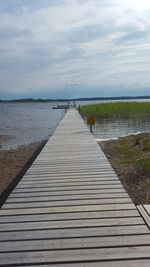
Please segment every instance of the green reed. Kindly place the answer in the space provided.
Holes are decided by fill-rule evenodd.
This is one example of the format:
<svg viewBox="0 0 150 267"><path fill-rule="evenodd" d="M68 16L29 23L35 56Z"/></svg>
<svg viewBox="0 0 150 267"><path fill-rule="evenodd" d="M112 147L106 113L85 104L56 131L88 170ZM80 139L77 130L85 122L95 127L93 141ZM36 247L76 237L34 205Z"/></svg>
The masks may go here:
<svg viewBox="0 0 150 267"><path fill-rule="evenodd" d="M115 103L107 103L93 104L82 106L80 108L80 113L84 116L91 114L95 115L98 118L119 118L123 119L134 118L132 119L146 118L150 117L150 102L117 102Z"/></svg>

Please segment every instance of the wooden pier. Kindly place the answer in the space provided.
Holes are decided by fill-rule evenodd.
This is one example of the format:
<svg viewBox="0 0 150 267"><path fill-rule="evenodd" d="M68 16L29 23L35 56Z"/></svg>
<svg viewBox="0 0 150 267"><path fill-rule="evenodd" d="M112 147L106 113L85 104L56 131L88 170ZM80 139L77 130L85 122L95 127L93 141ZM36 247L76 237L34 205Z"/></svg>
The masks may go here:
<svg viewBox="0 0 150 267"><path fill-rule="evenodd" d="M27 172L10 195L0 211L0 266L22 266L81 267L146 267L150 267L150 232L146 222L141 216L139 212L129 197L109 163L75 108L70 108L53 135Z"/></svg>
<svg viewBox="0 0 150 267"><path fill-rule="evenodd" d="M69 105L56 105L58 106L53 106L53 109L63 109L67 110L69 107Z"/></svg>

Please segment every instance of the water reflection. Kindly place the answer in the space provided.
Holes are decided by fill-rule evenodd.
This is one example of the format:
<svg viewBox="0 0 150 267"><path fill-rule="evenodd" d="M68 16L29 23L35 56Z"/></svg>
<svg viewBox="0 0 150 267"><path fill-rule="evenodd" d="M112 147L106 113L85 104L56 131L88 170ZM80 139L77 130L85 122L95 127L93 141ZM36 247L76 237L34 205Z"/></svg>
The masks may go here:
<svg viewBox="0 0 150 267"><path fill-rule="evenodd" d="M128 135L132 133L145 132L150 132L150 119L144 119L146 120L141 119L137 120L129 119L102 119L98 121L96 121L96 125L93 128L93 134L96 139L108 139L115 138ZM86 118L83 119L86 121Z"/></svg>

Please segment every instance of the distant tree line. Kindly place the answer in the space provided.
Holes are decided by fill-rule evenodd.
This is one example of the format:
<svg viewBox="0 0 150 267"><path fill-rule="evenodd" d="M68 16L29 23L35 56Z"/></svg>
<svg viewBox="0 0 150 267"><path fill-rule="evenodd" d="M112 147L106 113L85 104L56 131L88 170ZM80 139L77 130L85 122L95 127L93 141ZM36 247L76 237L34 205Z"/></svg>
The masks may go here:
<svg viewBox="0 0 150 267"><path fill-rule="evenodd" d="M150 96L120 96L116 97L97 97L81 98L75 98L71 99L73 98L67 99L44 99L40 98L36 99L32 98L14 99L10 100L0 100L1 103L9 102L12 103L17 103L15 102L22 103L26 103L43 102L48 102L57 101L61 102L68 101L83 101L102 100L100 101L107 100L121 100L138 99L150 99Z"/></svg>

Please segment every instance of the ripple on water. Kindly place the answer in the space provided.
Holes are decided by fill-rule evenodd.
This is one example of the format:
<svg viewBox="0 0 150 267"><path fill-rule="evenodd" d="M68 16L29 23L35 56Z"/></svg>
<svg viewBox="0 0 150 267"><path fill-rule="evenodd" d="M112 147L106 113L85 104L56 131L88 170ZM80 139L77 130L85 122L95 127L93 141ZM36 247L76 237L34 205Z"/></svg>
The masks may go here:
<svg viewBox="0 0 150 267"><path fill-rule="evenodd" d="M15 148L19 145L26 144L48 139L53 133L60 121L63 117L65 113L64 110L52 110L52 103L18 103L8 104L0 104L0 136L7 136L12 137L0 143L2 149L6 149Z"/></svg>

